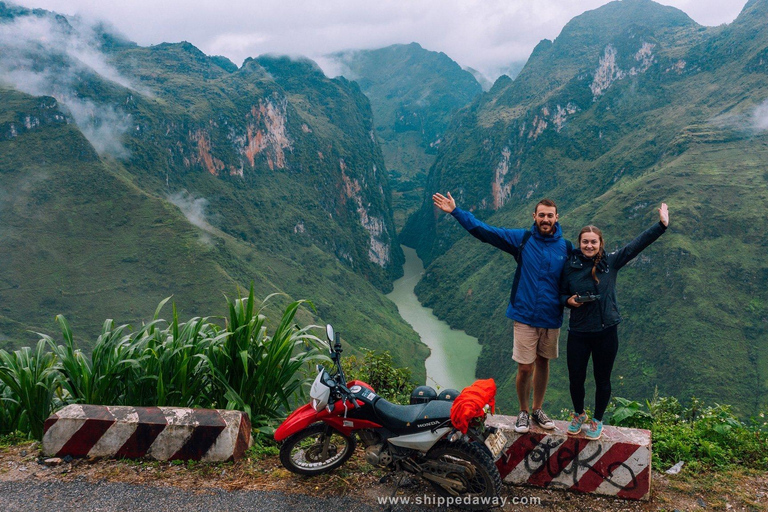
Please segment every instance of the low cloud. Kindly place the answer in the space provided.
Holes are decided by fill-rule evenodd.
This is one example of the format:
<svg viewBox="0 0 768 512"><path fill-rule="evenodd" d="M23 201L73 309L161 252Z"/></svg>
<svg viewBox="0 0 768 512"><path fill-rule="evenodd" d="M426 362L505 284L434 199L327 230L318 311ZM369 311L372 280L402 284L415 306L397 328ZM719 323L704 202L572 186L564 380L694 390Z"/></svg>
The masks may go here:
<svg viewBox="0 0 768 512"><path fill-rule="evenodd" d="M751 118L751 125L753 130L759 131L763 131L768 130L768 99L761 104L756 107L753 112Z"/></svg>
<svg viewBox="0 0 768 512"><path fill-rule="evenodd" d="M713 125L721 129L733 130L739 132L757 134L768 130L768 98L760 104L746 111L739 113L728 113L712 118L709 122Z"/></svg>
<svg viewBox="0 0 768 512"><path fill-rule="evenodd" d="M98 105L88 100L82 100L75 98L67 98L61 100L66 106L81 131L100 155L107 154L117 158L127 158L130 154L122 143L122 137L131 127L131 120L130 116L116 110L110 106Z"/></svg>
<svg viewBox="0 0 768 512"><path fill-rule="evenodd" d="M327 77L334 78L334 77L343 76L350 80L355 80L359 77L354 73L351 70L344 60L348 58L352 58L355 52L343 52L340 56L332 55L327 55L315 57L315 61Z"/></svg>
<svg viewBox="0 0 768 512"><path fill-rule="evenodd" d="M14 0L25 5L108 20L141 45L157 44L163 42L190 41L209 55L225 55L238 65L246 59L266 53L301 54L318 61L320 56L349 49L374 49L396 44L419 43L427 49L444 52L462 66L470 66L492 79L505 72L511 63L526 60L537 43L544 38L554 39L572 17L605 4L611 0L486 0L481 2L461 0L381 0L374 2L355 0L325 0L321 2L309 2L305 0L230 0L226 2L191 0L133 0L129 2L98 2L87 0ZM684 11L700 24L713 25L731 22L748 0L724 2L720 0L660 0L661 4L674 6Z"/></svg>
<svg viewBox="0 0 768 512"><path fill-rule="evenodd" d="M206 210L208 204L208 200L204 198L196 198L186 190L168 195L168 200L180 209L190 223L206 231L212 231L213 228L207 219Z"/></svg>
<svg viewBox="0 0 768 512"><path fill-rule="evenodd" d="M102 78L138 93L128 79L124 77L107 61L106 57L99 49L94 29L75 18L57 18L49 15L39 16L19 16L10 23L0 23L0 82L33 96L53 96L68 111L74 121L99 154L122 158L129 154L122 142L123 137L131 127L131 117L114 107L83 96L77 89L77 85L97 75Z"/></svg>

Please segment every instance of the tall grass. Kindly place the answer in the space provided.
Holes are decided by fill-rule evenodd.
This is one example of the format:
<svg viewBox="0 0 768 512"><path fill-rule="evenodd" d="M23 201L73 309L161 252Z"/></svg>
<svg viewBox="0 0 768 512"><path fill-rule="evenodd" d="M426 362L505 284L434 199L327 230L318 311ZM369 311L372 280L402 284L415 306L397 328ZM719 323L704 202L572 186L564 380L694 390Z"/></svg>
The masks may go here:
<svg viewBox="0 0 768 512"><path fill-rule="evenodd" d="M154 320L133 337L131 345L136 363L131 365L132 370L129 380L132 384L131 389L126 390L125 401L133 405L146 405L192 407L222 407L221 403L212 399L212 377L205 363L207 352L231 334L204 318L195 317L184 323L179 322L177 311L174 304L172 321L167 327L161 328L165 321L157 319L162 303L156 312Z"/></svg>
<svg viewBox="0 0 768 512"><path fill-rule="evenodd" d="M296 313L305 301L293 302L286 307L279 324L271 336L262 311L271 295L257 307L252 286L248 296L227 302L229 314L223 327L205 318L194 318L181 323L174 304L171 322L160 319L160 312L169 299L159 303L152 320L133 333L129 325L116 326L114 320L106 320L90 356L78 348L71 327L62 315L55 317L63 335L60 344L43 334L34 351L28 347L10 354L0 350L0 434L19 429L40 440L44 421L55 407L72 403L111 405L168 406L239 409L248 413L255 428L268 432L290 407L292 398L301 394L302 384L306 382L310 363L328 359L318 348L322 342L309 331L316 326L300 327L294 323Z"/></svg>
<svg viewBox="0 0 768 512"><path fill-rule="evenodd" d="M12 353L0 349L0 379L10 391L11 399L20 405L21 412L18 418L18 426L22 428L26 427L31 435L37 439L41 439L44 421L50 414L54 406L54 394L61 376L56 365L56 355L45 351L46 344L45 340L40 340L34 350L29 347L25 347Z"/></svg>
<svg viewBox="0 0 768 512"><path fill-rule="evenodd" d="M62 331L65 345L56 345L49 336L41 335L58 359L57 367L62 376L61 385L66 394L68 403L107 404L118 404L125 392L128 375L138 362L131 357L132 351L129 335L123 333L129 328L125 325L115 328L113 320L106 320L102 328L102 333L97 339L93 352L90 357L75 347L74 338L69 324L62 315L57 315L56 320Z"/></svg>
<svg viewBox="0 0 768 512"><path fill-rule="evenodd" d="M228 299L229 313L227 328L230 335L223 339L223 343L214 345L206 358L208 366L215 378L213 389L216 401L232 408L246 411L250 416L254 425L266 426L271 424L290 408L290 398L301 390L301 385L305 379L300 370L307 362L331 360L317 348L322 342L308 331L314 326L300 328L292 322L303 301L292 302L284 311L280 324L271 337L267 333L265 316L260 311L274 295L268 296L257 311L252 287L248 296L234 301Z"/></svg>
<svg viewBox="0 0 768 512"><path fill-rule="evenodd" d="M9 434L19 429L19 422L22 411L19 403L14 398L11 389L0 379L0 436Z"/></svg>

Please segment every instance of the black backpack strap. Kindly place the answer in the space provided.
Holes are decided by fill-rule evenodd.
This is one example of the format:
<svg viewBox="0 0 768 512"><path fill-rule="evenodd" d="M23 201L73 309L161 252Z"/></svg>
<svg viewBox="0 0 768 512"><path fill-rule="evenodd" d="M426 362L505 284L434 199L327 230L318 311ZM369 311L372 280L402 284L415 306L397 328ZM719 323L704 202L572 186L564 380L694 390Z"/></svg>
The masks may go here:
<svg viewBox="0 0 768 512"><path fill-rule="evenodd" d="M532 235L532 231L526 231L523 235L522 241L521 241L520 245L515 253L512 254L519 267L522 260L522 253L525 245Z"/></svg>
<svg viewBox="0 0 768 512"><path fill-rule="evenodd" d="M532 235L532 231L526 231L523 236L521 243L516 253L512 254L517 264L510 295L510 303L514 304L514 300L518 287L521 273L522 257L523 250L525 245Z"/></svg>

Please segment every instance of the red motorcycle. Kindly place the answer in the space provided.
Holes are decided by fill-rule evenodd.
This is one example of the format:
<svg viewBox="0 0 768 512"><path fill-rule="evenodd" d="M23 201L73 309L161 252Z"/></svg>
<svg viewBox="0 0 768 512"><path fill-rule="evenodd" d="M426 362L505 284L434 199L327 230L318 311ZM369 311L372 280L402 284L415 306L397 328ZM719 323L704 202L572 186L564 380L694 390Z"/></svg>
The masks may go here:
<svg viewBox="0 0 768 512"><path fill-rule="evenodd" d="M471 420L465 434L453 426L451 420L452 400L433 399L426 402L404 406L391 403L376 394L373 388L365 382L354 380L347 383L340 362L342 347L338 336L329 324L327 330L331 358L335 367L333 375L318 364L318 374L310 390L310 402L295 410L277 429L274 436L277 441L283 441L280 451L281 462L289 471L304 475L315 475L330 471L344 464L355 451L358 437L363 443L367 462L375 466L404 471L420 476L429 482L438 494L470 508L487 508L491 499L497 499L502 480L494 463L507 441L499 430L484 425L485 412Z"/></svg>

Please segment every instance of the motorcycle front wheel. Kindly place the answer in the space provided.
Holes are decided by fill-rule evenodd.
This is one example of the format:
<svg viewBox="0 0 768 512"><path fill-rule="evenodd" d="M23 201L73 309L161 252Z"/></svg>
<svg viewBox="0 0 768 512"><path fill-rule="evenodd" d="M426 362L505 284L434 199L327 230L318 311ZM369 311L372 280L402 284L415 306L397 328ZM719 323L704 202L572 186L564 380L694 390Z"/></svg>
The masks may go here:
<svg viewBox="0 0 768 512"><path fill-rule="evenodd" d="M316 475L330 471L340 466L350 458L356 447L356 442L354 436L347 436L324 423L316 423L286 439L280 449L280 461L289 471L303 475Z"/></svg>
<svg viewBox="0 0 768 512"><path fill-rule="evenodd" d="M448 497L462 497L460 507L471 510L484 510L492 507L501 489L501 478L497 468L489 455L476 444L461 441L452 443L443 442L437 445L427 454L427 458L443 463L449 468L442 476L450 480L460 482L459 487L444 486L434 481L429 481L439 496Z"/></svg>

